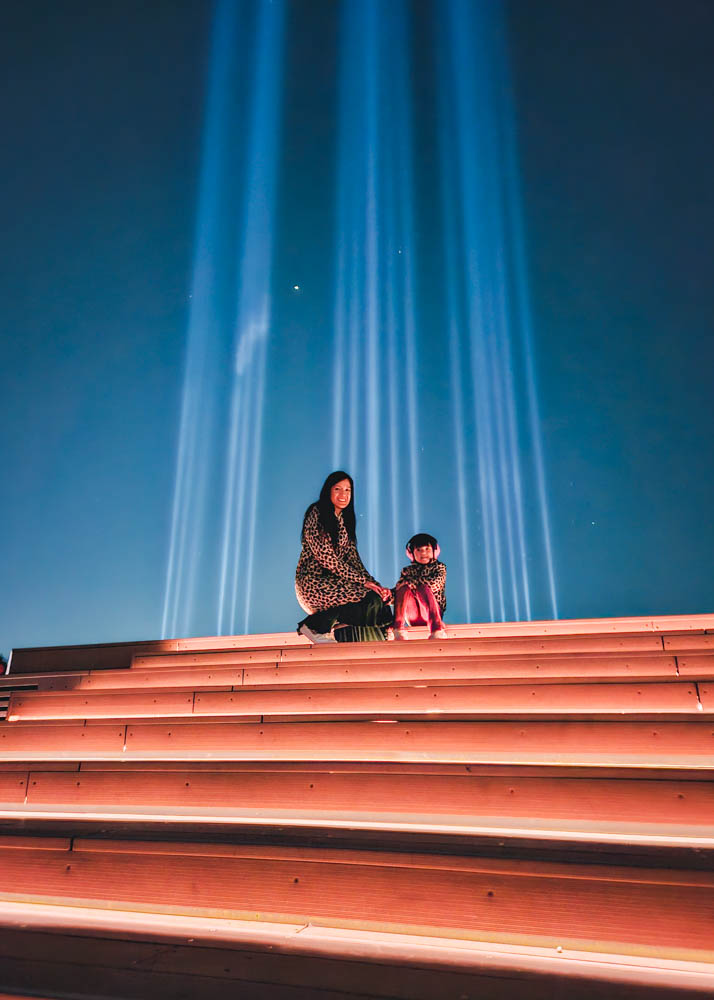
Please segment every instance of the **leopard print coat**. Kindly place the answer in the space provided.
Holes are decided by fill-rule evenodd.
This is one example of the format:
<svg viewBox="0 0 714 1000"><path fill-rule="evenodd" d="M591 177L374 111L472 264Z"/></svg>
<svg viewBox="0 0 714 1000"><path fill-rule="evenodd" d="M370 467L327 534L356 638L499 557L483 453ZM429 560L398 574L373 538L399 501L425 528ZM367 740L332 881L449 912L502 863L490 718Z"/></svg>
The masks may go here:
<svg viewBox="0 0 714 1000"><path fill-rule="evenodd" d="M415 562L403 568L396 587L403 583L422 584L427 584L433 592L442 614L446 612L446 597L445 593L446 571L445 564L436 560L424 564Z"/></svg>
<svg viewBox="0 0 714 1000"><path fill-rule="evenodd" d="M295 581L296 596L301 607L309 614L361 600L366 594L365 581L376 582L363 565L355 543L350 540L343 522L342 511L336 515L339 527L338 544L337 549L333 546L332 539L320 523L317 505L313 505L306 518L303 534L301 554L297 565Z"/></svg>

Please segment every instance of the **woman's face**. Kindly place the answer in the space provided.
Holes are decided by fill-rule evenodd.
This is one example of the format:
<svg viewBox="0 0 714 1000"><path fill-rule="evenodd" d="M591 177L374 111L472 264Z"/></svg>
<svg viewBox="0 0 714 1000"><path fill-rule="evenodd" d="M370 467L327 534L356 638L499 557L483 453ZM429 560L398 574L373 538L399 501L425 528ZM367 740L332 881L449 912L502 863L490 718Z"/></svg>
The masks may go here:
<svg viewBox="0 0 714 1000"><path fill-rule="evenodd" d="M336 514L344 510L349 504L351 500L351 486L349 480L343 479L334 484L331 488L330 497L334 507Z"/></svg>

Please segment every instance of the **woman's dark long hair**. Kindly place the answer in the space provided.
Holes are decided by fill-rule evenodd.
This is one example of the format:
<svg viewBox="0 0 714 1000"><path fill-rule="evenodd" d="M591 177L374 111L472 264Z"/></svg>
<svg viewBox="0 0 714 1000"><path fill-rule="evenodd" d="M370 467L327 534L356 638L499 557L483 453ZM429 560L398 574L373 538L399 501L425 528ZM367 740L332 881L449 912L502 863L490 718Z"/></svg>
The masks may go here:
<svg viewBox="0 0 714 1000"><path fill-rule="evenodd" d="M326 479L321 489L318 501L307 508L303 521L302 536L304 540L305 521L312 508L316 506L321 525L330 536L336 550L338 544L339 530L338 522L334 512L334 506L331 499L331 489L337 483L345 479L349 481L351 490L350 504L343 510L342 517L348 536L352 541L356 542L356 522L354 506L354 485L352 477L341 469L331 473Z"/></svg>

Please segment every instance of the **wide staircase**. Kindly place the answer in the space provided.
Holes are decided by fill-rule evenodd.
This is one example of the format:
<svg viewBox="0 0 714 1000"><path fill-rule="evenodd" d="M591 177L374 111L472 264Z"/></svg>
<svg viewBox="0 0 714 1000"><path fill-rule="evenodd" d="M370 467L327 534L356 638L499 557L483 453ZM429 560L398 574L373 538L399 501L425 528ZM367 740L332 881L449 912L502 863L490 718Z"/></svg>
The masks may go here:
<svg viewBox="0 0 714 1000"><path fill-rule="evenodd" d="M416 629L408 642L316 646L287 634L14 650L0 688L0 991L7 997L126 998L420 998L442 1000L714 997L714 615L452 626L448 642L429 641Z"/></svg>

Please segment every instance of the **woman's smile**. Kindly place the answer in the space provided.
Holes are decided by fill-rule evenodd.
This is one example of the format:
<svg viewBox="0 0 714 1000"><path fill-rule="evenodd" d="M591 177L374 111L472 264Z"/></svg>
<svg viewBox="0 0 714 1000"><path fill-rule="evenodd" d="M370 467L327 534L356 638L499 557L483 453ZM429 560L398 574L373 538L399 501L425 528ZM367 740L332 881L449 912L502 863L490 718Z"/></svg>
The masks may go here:
<svg viewBox="0 0 714 1000"><path fill-rule="evenodd" d="M336 514L347 508L351 500L351 488L349 480L343 479L334 484L331 488L330 498L335 510Z"/></svg>

